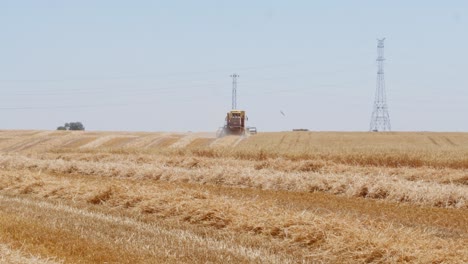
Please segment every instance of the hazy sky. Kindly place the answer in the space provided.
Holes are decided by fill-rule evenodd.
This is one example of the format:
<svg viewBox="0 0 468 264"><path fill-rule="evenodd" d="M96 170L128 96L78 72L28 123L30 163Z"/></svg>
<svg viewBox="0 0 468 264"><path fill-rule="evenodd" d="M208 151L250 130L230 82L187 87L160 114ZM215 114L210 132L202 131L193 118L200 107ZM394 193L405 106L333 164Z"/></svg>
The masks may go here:
<svg viewBox="0 0 468 264"><path fill-rule="evenodd" d="M368 131L375 89L376 71L376 38L386 37L385 50L385 74L390 114L393 131L468 131L468 0L439 1L374 1L273 1L259 0L220 1L148 1L86 0L74 1L0 0L0 129L54 129L65 122L80 121L90 130L165 131L213 131L223 124L225 114L231 107L231 74L236 71L240 76L238 86L238 105L247 111L250 125L257 126L259 131L289 130L293 128L308 128L312 130Z"/></svg>

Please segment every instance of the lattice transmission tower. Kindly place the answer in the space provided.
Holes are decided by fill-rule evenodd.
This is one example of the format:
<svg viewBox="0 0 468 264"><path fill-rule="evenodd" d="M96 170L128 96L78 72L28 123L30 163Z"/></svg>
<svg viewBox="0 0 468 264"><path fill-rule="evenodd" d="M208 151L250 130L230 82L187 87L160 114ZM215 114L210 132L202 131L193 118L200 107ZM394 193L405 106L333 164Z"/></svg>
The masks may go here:
<svg viewBox="0 0 468 264"><path fill-rule="evenodd" d="M235 73L229 76L232 77L233 81L232 82L232 108L233 110L237 109L237 79L239 76L239 75Z"/></svg>
<svg viewBox="0 0 468 264"><path fill-rule="evenodd" d="M378 69L377 74L377 78L375 98L371 119L370 126L370 131L378 132L379 131L391 131L390 117L389 117L387 101L386 100L386 93L384 75L384 44L385 38L381 39L377 39L378 43L377 48L378 53L377 62Z"/></svg>

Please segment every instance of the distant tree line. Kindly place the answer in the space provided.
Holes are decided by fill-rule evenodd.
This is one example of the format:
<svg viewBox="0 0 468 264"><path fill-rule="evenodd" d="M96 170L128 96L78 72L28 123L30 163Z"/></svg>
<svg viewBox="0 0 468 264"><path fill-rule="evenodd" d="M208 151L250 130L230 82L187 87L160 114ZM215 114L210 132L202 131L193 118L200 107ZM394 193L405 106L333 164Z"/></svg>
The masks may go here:
<svg viewBox="0 0 468 264"><path fill-rule="evenodd" d="M59 130L80 130L84 131L85 129L85 128L81 122L73 122L69 123L65 123L65 125L64 126L60 126L56 129Z"/></svg>

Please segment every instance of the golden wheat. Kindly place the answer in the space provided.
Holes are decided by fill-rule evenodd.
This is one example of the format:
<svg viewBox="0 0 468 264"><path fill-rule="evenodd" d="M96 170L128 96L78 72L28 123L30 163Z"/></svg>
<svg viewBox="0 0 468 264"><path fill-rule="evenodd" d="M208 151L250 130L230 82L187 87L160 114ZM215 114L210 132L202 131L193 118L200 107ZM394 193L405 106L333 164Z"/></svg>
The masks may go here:
<svg viewBox="0 0 468 264"><path fill-rule="evenodd" d="M468 133L365 133L299 132L263 133L245 138L235 137L215 138L213 133L196 133L63 132L47 131L0 131L0 246L0 253L6 261L34 262L43 261L74 263L208 263L246 263L371 262L468 263L468 251L464 245L468 244Z"/></svg>
<svg viewBox="0 0 468 264"><path fill-rule="evenodd" d="M381 199L398 202L405 202L443 207L468 208L468 187L464 185L452 184L441 184L436 182L420 181L412 181L399 177L382 174L371 175L324 173L317 171L317 167L323 166L309 163L296 163L297 171L286 172L269 169L269 163L264 163L252 165L247 162L239 163L235 160L217 160L212 163L194 159L172 159L152 160L152 163L139 163L125 160L125 156L119 160L107 161L103 158L96 161L82 161L58 159L37 159L20 156L0 156L0 166L6 169L21 169L25 168L62 174L93 175L103 177L110 177L148 179L183 182L204 183L238 187L250 187L264 189L310 192L326 192L354 197Z"/></svg>
<svg viewBox="0 0 468 264"><path fill-rule="evenodd" d="M64 178L46 174L17 177L26 174L23 170L3 173L3 178L8 178L12 182L1 187L11 195L25 195L62 201L73 200L73 205L86 204L118 209L120 213L134 215L145 214L161 219L190 224L234 234L244 233L252 236L269 237L274 240L268 243L268 247L280 249L282 244L301 252L299 259L310 261L309 253L323 260L342 262L346 260L363 261L371 259L389 262L408 260L423 262L439 260L452 261L465 258L467 252L462 243L467 239L438 239L443 229L444 235L460 234L461 230L454 229L450 231L431 225L433 229L406 226L402 228L388 221L397 220L390 218L386 221L370 218L365 214L358 217L353 212L325 211L300 207L296 208L278 203L278 199L291 199L288 194L283 198L275 194L271 199L256 199L241 190L227 195L221 191L217 194L209 189L200 189L187 185L148 184L151 180L141 180L77 177ZM73 222L73 228L86 228L90 233L83 233L89 239L96 230L96 224L87 224L81 217L94 214L67 207L63 208L59 206L57 210L62 217L73 212L80 214L67 217ZM29 214L29 207L56 208L46 203L7 197L0 197L11 205L16 204L15 209L3 208L3 211L23 209L15 214ZM138 245L148 243L141 237L126 245L126 238L115 234L113 239L106 238L107 244L111 242L116 246L130 249L129 257L143 248ZM262 253L256 249L259 253L250 261L285 263L288 258L282 254ZM450 211L444 212L440 211L440 219L450 219ZM105 234L108 227L104 225L100 229L99 233ZM429 248L435 255L421 254ZM146 249L138 254L148 253L151 259L151 250ZM463 219L463 215L454 214L453 219ZM375 209L385 207L376 203ZM8 222L17 223L22 221L18 220ZM157 257L162 253L153 252ZM65 238L73 235L66 233ZM462 228L466 231L466 222ZM231 241L233 247L237 244ZM376 232L381 236L375 237ZM106 246L102 244L98 249ZM131 235L125 232L124 236Z"/></svg>
<svg viewBox="0 0 468 264"><path fill-rule="evenodd" d="M32 256L32 255L27 256L23 255L20 251L16 250L12 250L9 246L2 244L0 244L0 263L17 264L31 263L44 264L48 264L63 263L61 262L54 261L50 259L43 259L36 256Z"/></svg>

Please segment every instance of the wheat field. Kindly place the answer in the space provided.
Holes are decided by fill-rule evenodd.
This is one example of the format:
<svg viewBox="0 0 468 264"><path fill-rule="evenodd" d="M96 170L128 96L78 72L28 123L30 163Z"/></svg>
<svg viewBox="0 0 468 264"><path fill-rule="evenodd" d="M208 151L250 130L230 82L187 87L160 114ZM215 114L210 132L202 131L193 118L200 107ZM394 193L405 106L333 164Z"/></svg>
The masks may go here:
<svg viewBox="0 0 468 264"><path fill-rule="evenodd" d="M468 133L395 133L293 132L261 133L253 136L216 138L214 133L78 132L61 131L0 131L0 262L5 263L355 263L468 263Z"/></svg>

